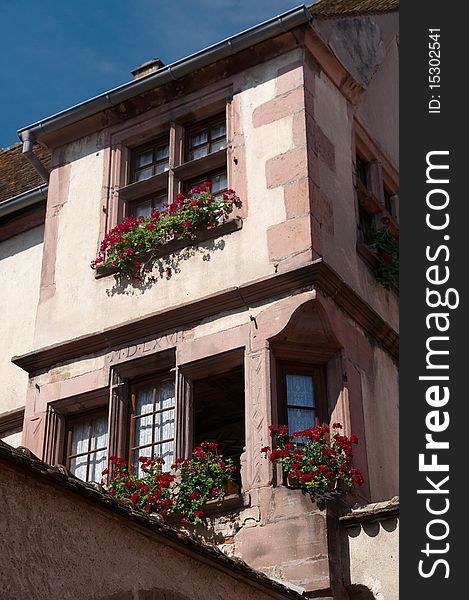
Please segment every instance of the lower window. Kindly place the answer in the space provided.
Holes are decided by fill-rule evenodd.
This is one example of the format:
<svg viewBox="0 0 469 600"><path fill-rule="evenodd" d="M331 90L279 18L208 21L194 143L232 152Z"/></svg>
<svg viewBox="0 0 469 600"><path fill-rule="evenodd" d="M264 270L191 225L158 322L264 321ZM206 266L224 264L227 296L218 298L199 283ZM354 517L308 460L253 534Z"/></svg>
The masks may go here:
<svg viewBox="0 0 469 600"><path fill-rule="evenodd" d="M134 472L141 474L139 456L156 456L165 460L164 468L169 470L174 461L174 446L175 432L174 428L175 416L175 388L173 378L163 377L155 380L151 380L132 386L131 391L131 405L132 411L130 428L129 463Z"/></svg>
<svg viewBox="0 0 469 600"><path fill-rule="evenodd" d="M66 455L66 467L77 477L85 481L100 481L102 477L102 471L107 467L108 445L108 416L106 410L91 411L84 415L67 419L66 426L67 432Z"/></svg>

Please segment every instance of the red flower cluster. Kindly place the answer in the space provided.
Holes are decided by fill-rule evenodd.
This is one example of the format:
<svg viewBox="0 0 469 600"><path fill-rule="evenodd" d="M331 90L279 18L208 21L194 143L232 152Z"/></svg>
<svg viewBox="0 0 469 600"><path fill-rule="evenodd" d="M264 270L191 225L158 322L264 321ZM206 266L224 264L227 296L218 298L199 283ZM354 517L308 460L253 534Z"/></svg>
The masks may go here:
<svg viewBox="0 0 469 600"><path fill-rule="evenodd" d="M139 457L140 468L143 473L141 477L129 473L126 459L110 456L111 469L103 470L103 476L109 475L108 491L118 498L128 498L141 509L150 512L157 512L162 515L179 514L183 523L197 524L202 523L205 516L202 506L211 499L222 499L225 485L231 479L236 468L229 459L224 459L218 452L218 444L211 442L204 442L194 448L191 458L177 458L171 467L172 472L163 471L165 461L159 457L149 457L143 456Z"/></svg>
<svg viewBox="0 0 469 600"><path fill-rule="evenodd" d="M213 196L211 182L207 181L200 186L192 189L188 195L178 194L174 201L163 205L164 211L155 210L147 217L141 216L137 218L128 216L119 224L106 234L100 246L100 253L91 263L93 270L99 265L116 268L120 274L142 281L146 274L151 272L156 264L160 263L156 251L164 244L173 239L193 236L196 231L222 220L226 219L235 206L240 206L240 201L234 190L227 190L222 198Z"/></svg>
<svg viewBox="0 0 469 600"><path fill-rule="evenodd" d="M108 490L115 496L129 498L132 502L148 512L158 512L163 515L167 513L173 503L171 487L176 475L162 471L164 460L158 457L140 457L139 461L144 475L140 478L134 474L130 474L126 459L110 456L111 467ZM109 475L109 470L105 469L102 475Z"/></svg>
<svg viewBox="0 0 469 600"><path fill-rule="evenodd" d="M331 431L328 425L324 424L297 431L289 436L287 426L274 427L269 425L270 434L276 446L275 448L265 447L260 450L270 461L281 465L290 482L314 495L325 495L340 481L349 486L363 484L363 478L359 470L354 468L352 464L352 445L359 443L356 435L346 436L339 433L343 426L339 423L334 423Z"/></svg>

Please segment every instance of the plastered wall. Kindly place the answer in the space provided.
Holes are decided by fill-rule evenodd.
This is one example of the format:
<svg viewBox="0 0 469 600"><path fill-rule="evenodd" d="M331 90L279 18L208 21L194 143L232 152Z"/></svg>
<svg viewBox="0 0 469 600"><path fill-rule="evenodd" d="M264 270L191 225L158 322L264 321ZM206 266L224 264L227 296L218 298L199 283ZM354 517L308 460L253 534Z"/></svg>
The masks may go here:
<svg viewBox="0 0 469 600"><path fill-rule="evenodd" d="M0 380L2 384L2 395L0 403L0 414L24 406L29 375L10 361L12 356L27 352L33 348L33 343L41 268L43 241L43 227L39 226L0 243L0 305L2 314L1 320L0 369Z"/></svg>

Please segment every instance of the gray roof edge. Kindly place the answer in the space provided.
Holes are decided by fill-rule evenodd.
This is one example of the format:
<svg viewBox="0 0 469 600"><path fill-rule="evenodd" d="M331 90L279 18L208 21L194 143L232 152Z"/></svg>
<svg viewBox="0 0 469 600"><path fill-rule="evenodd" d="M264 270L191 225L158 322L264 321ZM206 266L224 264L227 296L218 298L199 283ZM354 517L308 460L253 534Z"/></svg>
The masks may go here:
<svg viewBox="0 0 469 600"><path fill-rule="evenodd" d="M0 202L0 218L12 213L33 205L47 199L48 184L42 184L30 190L4 200Z"/></svg>
<svg viewBox="0 0 469 600"><path fill-rule="evenodd" d="M131 98L189 74L198 69L202 68L242 51L256 44L291 30L312 20L312 16L305 4L294 8L242 32L236 34L184 58L174 62L145 77L126 83L44 119L40 120L18 130L18 135L23 142L27 134L35 138L39 135L52 132L91 116Z"/></svg>

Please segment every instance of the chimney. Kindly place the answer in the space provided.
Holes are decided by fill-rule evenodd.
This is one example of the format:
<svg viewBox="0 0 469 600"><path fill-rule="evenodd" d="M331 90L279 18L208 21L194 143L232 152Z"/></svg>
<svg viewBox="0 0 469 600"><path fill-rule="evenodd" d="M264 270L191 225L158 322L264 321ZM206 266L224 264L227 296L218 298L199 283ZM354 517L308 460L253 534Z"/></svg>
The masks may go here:
<svg viewBox="0 0 469 600"><path fill-rule="evenodd" d="M149 75L155 72L166 65L158 58L154 58L147 61L131 71L134 80L138 79L145 76Z"/></svg>

